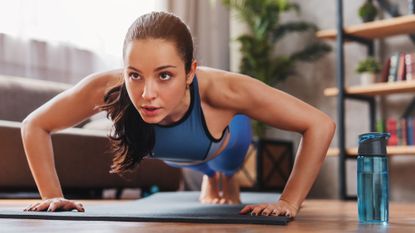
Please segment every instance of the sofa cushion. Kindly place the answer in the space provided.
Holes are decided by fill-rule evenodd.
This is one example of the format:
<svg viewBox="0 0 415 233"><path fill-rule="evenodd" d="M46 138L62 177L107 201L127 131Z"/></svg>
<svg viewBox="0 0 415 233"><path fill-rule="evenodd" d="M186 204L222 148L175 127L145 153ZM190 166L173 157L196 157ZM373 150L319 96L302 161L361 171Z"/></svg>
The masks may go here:
<svg viewBox="0 0 415 233"><path fill-rule="evenodd" d="M3 120L16 121L21 122L28 114L59 93L71 87L69 84L33 79L0 75L0 119Z"/></svg>
<svg viewBox="0 0 415 233"><path fill-rule="evenodd" d="M99 130L103 130L106 132L110 133L110 131L112 127L112 121L106 118L103 118L95 120L90 119L92 120L81 127L85 129Z"/></svg>
<svg viewBox="0 0 415 233"><path fill-rule="evenodd" d="M155 184L163 191L173 191L178 189L181 181L181 170L176 168L170 167L160 160L148 158L143 159L138 168L131 172L126 174L124 178L118 175L109 173L110 167L112 163L113 155L111 151L110 144L105 132L101 130L90 130L75 128L69 128L52 134L52 140L56 169L63 189L72 190L82 189L87 190L91 190L109 188L137 188L150 187ZM0 154L2 162L0 164L0 192L31 191L36 190L36 186L28 165L24 150L20 131L21 123L10 121L6 121L0 120Z"/></svg>

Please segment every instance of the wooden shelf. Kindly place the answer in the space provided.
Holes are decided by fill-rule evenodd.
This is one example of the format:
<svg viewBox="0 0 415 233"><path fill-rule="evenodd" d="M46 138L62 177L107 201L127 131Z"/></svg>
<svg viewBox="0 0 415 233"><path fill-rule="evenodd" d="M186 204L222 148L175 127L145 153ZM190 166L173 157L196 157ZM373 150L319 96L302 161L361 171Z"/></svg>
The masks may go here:
<svg viewBox="0 0 415 233"><path fill-rule="evenodd" d="M368 86L353 86L345 88L345 93L352 95L364 95L369 96L384 95L400 93L406 93L415 92L415 80L413 81L404 81L389 83L376 83L372 85ZM324 96L337 96L339 91L337 87L329 88L324 90Z"/></svg>
<svg viewBox="0 0 415 233"><path fill-rule="evenodd" d="M387 148L387 152L389 156L398 155L415 155L415 146L413 145L409 146L388 146ZM339 149L337 148L330 148L327 153L327 156L338 156L339 154ZM357 156L357 148L355 147L353 148L347 148L346 150L346 154L349 156Z"/></svg>
<svg viewBox="0 0 415 233"><path fill-rule="evenodd" d="M387 19L383 20L379 20L367 23L345 27L344 30L345 34L356 36L363 38L369 39L382 38L402 34L406 34L415 33L415 15L407 15L409 16L404 16ZM332 40L336 40L337 33L335 29L329 29L327 30L322 30L317 32L316 36L321 39Z"/></svg>

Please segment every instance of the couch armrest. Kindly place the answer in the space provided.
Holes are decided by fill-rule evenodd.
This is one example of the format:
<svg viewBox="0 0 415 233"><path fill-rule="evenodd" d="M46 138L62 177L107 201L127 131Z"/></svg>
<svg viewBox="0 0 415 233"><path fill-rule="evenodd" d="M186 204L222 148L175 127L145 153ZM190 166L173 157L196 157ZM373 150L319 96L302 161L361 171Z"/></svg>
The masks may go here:
<svg viewBox="0 0 415 233"><path fill-rule="evenodd" d="M127 179L122 178L117 175L109 173L110 166L112 159L112 153L110 152L109 141L104 131L72 128L52 134L52 138L56 167L61 183L63 189L92 189L115 188L146 188L152 185L157 185L162 191L173 191L179 188L181 177L181 170L170 167L159 160L149 159L144 159L137 170L126 176ZM17 122L0 120L0 154L2 158L0 165L0 190L30 190L37 189L28 165L24 151L20 131L21 123Z"/></svg>

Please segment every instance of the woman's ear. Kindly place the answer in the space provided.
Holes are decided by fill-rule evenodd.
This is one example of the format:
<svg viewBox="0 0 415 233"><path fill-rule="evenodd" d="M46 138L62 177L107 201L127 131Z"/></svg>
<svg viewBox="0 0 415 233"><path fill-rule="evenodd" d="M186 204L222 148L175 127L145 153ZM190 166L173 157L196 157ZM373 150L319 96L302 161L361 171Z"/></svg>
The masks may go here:
<svg viewBox="0 0 415 233"><path fill-rule="evenodd" d="M186 84L189 85L193 82L193 79L195 75L197 68L197 60L193 59L191 66L191 68L188 74L187 75L186 79Z"/></svg>

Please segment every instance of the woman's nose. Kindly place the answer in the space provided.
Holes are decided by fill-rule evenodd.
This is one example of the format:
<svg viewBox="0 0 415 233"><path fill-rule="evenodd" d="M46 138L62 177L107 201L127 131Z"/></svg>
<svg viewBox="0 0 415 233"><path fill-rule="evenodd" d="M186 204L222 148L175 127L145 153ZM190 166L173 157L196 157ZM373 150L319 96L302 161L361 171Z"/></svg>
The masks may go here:
<svg viewBox="0 0 415 233"><path fill-rule="evenodd" d="M145 99L152 99L156 98L157 94L156 96L156 85L155 87L154 83L150 82L146 82L144 86L144 91L143 89L142 97Z"/></svg>

